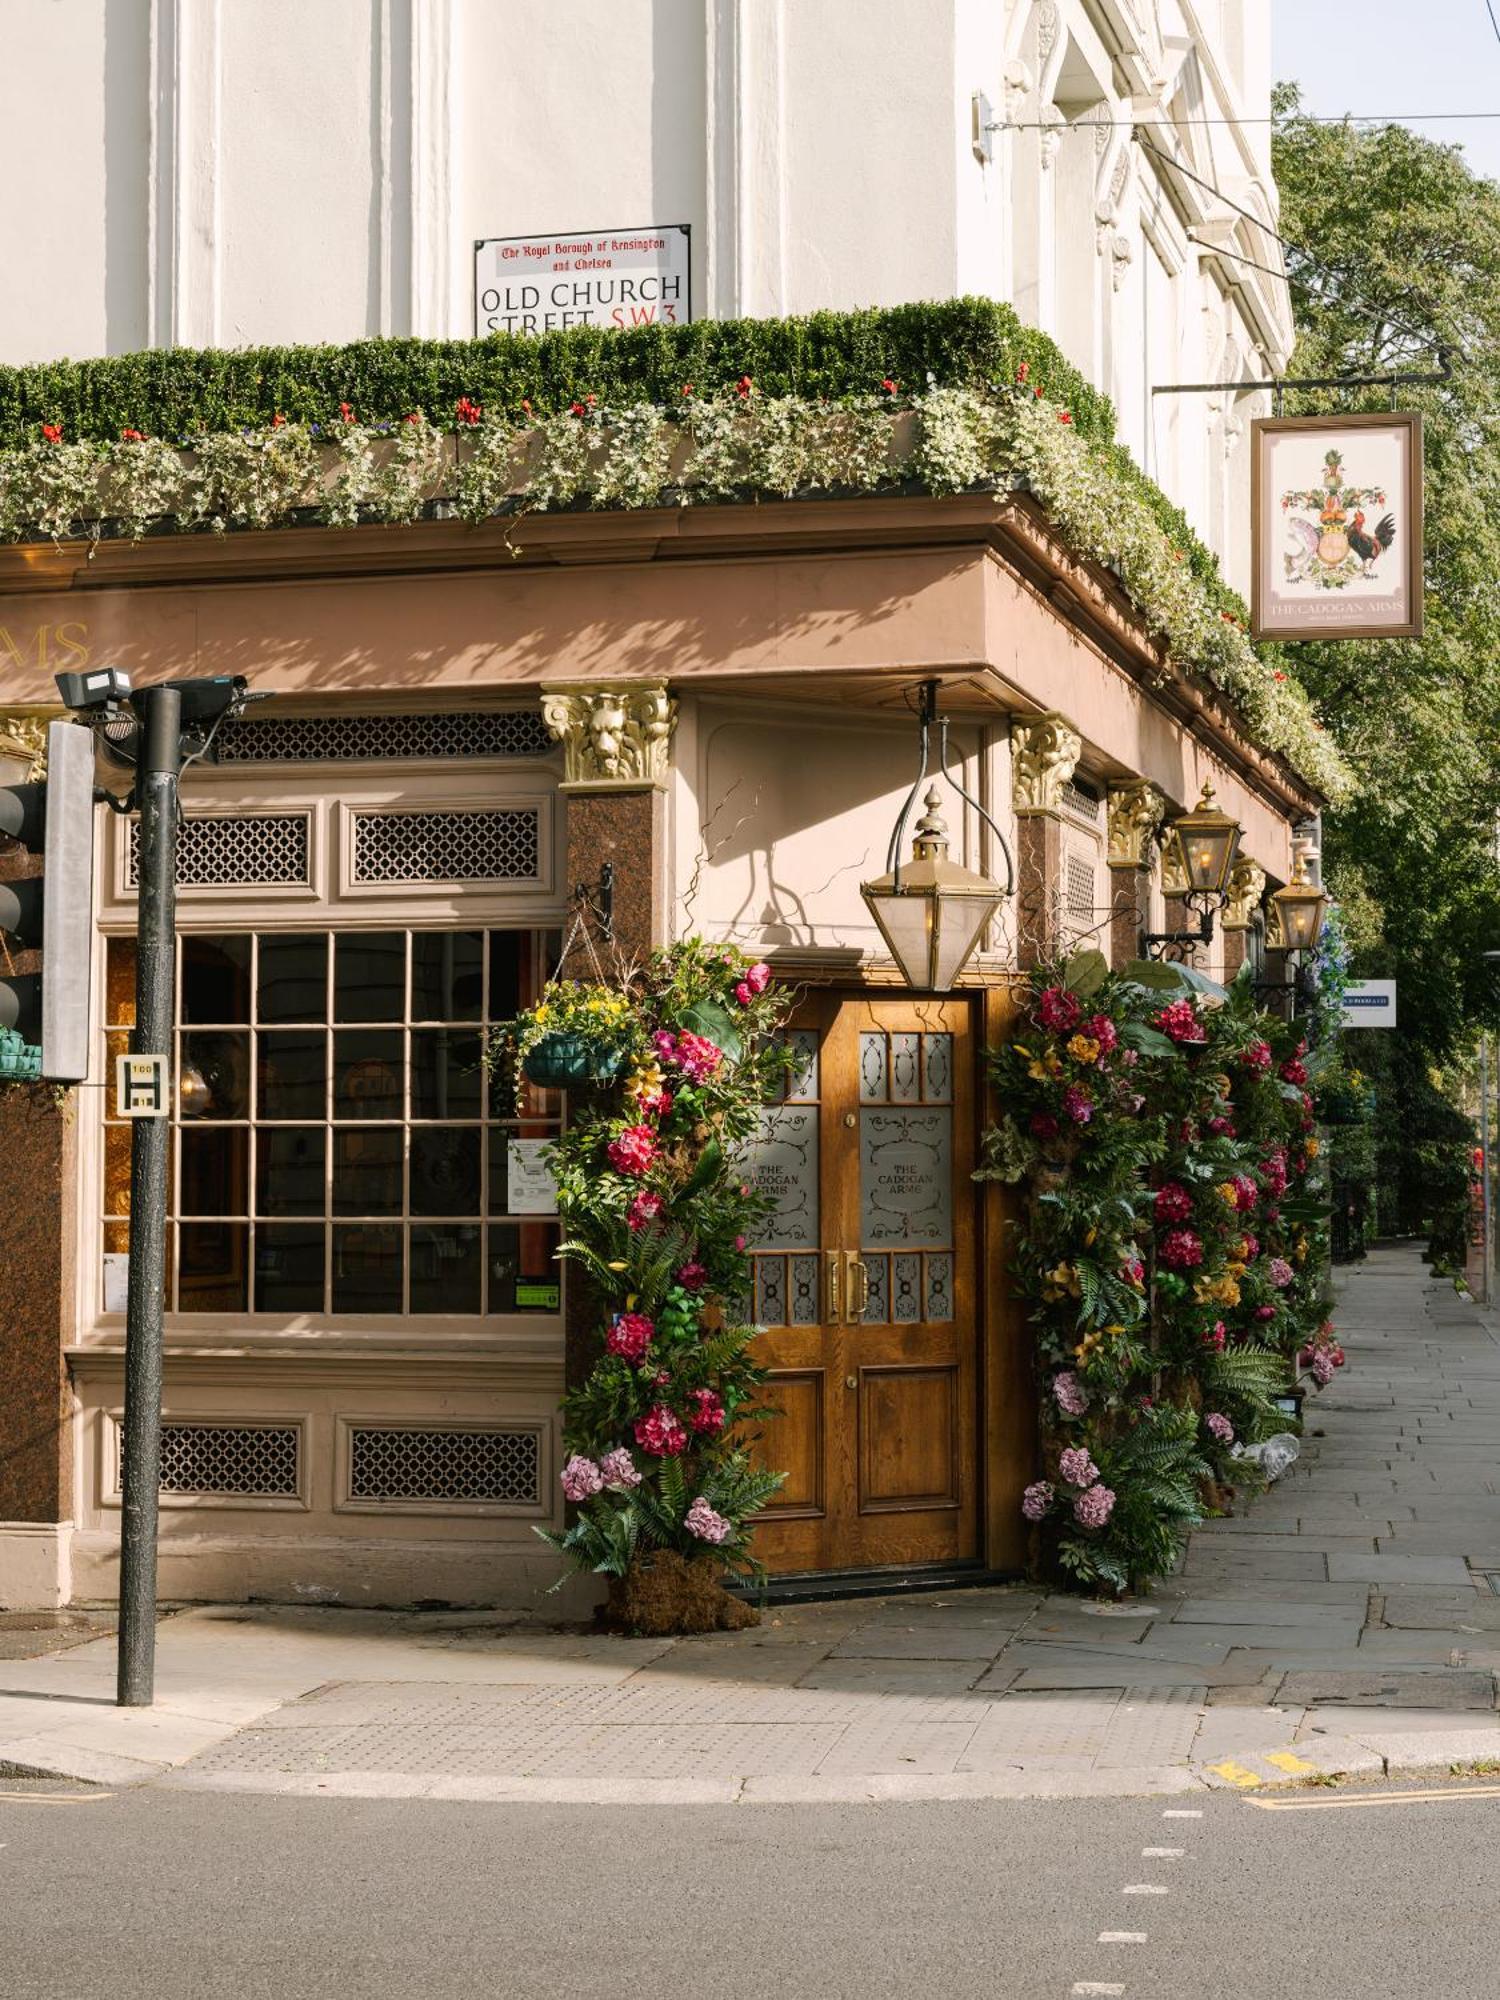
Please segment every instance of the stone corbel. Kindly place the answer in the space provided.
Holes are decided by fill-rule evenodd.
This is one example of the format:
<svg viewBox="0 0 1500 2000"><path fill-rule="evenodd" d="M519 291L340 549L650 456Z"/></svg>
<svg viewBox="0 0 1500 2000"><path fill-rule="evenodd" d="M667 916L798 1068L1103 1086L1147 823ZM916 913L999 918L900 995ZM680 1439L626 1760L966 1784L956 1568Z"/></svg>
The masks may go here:
<svg viewBox="0 0 1500 2000"><path fill-rule="evenodd" d="M1264 893L1267 877L1264 869L1247 857L1242 856L1233 864L1228 883L1227 900L1223 910L1221 922L1225 931L1246 930L1250 928Z"/></svg>
<svg viewBox="0 0 1500 2000"><path fill-rule="evenodd" d="M1139 779L1109 788L1107 802L1107 864L1112 869L1140 869L1150 866L1149 845L1163 817L1166 802L1159 790L1148 780Z"/></svg>
<svg viewBox="0 0 1500 2000"><path fill-rule="evenodd" d="M1065 717L1054 712L1011 725L1013 807L1017 815L1045 813L1056 815L1061 809L1063 785L1072 777L1082 750L1082 737Z"/></svg>
<svg viewBox="0 0 1500 2000"><path fill-rule="evenodd" d="M65 719L68 711L60 705L32 705L22 708L0 707L0 755L31 760L30 780L40 780L46 776L47 731L51 721Z"/></svg>
<svg viewBox="0 0 1500 2000"><path fill-rule="evenodd" d="M664 685L635 683L622 685L572 684L547 689L542 698L543 723L564 748L563 792L613 792L664 789L667 783L677 707Z"/></svg>

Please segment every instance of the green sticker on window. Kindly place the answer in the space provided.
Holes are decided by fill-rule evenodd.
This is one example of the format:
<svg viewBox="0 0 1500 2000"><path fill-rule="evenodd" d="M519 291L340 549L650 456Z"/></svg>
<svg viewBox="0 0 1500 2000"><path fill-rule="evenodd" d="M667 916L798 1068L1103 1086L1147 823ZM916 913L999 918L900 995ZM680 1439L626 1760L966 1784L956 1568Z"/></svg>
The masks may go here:
<svg viewBox="0 0 1500 2000"><path fill-rule="evenodd" d="M560 1309L560 1283L555 1282L518 1282L515 1288L515 1304L517 1309L539 1309L556 1311Z"/></svg>

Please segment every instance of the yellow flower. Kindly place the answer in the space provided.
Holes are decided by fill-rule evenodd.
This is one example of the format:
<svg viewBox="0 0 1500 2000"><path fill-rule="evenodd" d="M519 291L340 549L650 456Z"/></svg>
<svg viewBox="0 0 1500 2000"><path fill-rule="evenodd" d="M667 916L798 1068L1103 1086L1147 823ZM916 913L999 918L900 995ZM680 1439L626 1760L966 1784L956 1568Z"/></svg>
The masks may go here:
<svg viewBox="0 0 1500 2000"><path fill-rule="evenodd" d="M1308 1158L1316 1158L1321 1150L1319 1138L1310 1134L1306 1139L1304 1145L1304 1150Z"/></svg>
<svg viewBox="0 0 1500 2000"><path fill-rule="evenodd" d="M1041 1081L1048 1080L1048 1071L1042 1062L1038 1060L1032 1060L1028 1068L1028 1075L1032 1080Z"/></svg>
<svg viewBox="0 0 1500 2000"><path fill-rule="evenodd" d="M1235 1208L1237 1201L1237 1194L1234 1185L1229 1182L1217 1185L1215 1192L1228 1207Z"/></svg>
<svg viewBox="0 0 1500 2000"><path fill-rule="evenodd" d="M1096 1039L1079 1033L1073 1036L1066 1045L1067 1052L1074 1060L1084 1064L1093 1064L1100 1054L1100 1045Z"/></svg>

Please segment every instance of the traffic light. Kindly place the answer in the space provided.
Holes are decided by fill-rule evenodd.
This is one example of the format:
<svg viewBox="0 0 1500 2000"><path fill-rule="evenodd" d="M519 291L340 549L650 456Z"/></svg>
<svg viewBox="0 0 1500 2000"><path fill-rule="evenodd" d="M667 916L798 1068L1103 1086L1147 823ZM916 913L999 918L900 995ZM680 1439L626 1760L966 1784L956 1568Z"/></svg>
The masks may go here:
<svg viewBox="0 0 1500 2000"><path fill-rule="evenodd" d="M0 883L0 1058L11 1076L33 1073L56 1081L82 1081L89 1068L90 975L93 943L94 739L90 730L67 721L49 725L45 780L0 788L0 845L8 839L45 858L42 876ZM10 969L14 952L41 949L42 972L16 975ZM16 1048L16 1039L40 1050L39 1070Z"/></svg>

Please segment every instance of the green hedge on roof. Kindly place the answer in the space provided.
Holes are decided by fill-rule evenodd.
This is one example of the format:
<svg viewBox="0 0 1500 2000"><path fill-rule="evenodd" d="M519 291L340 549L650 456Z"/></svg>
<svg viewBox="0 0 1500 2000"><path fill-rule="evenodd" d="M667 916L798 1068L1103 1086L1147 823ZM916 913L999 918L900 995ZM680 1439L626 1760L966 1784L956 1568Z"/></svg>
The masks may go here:
<svg viewBox="0 0 1500 2000"><path fill-rule="evenodd" d="M644 401L675 405L689 381L703 394L750 375L761 394L835 398L877 392L884 377L918 393L931 375L942 387L1011 383L1023 361L1051 398L1070 408L1079 432L1106 442L1115 434L1113 406L1064 357L1050 337L1025 327L1008 306L976 297L948 301L775 320L706 320L625 330L582 328L529 337L500 334L477 340L370 339L343 345L200 350L166 349L108 358L0 368L0 450L36 440L42 423L60 424L67 440L116 440L126 427L165 438L263 425L276 414L314 424L336 421L341 403L351 404L362 422L396 421L419 407L436 423L450 422L460 396L519 418L523 398L539 411L555 411L592 393L605 403Z"/></svg>

